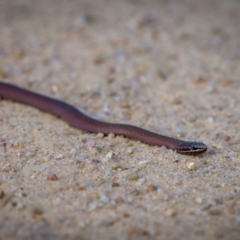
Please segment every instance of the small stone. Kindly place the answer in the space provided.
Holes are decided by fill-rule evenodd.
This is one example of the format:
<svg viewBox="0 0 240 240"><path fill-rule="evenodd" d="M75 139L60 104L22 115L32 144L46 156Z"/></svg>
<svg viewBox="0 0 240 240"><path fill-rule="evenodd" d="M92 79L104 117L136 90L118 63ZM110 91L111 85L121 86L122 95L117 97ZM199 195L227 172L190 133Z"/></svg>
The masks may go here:
<svg viewBox="0 0 240 240"><path fill-rule="evenodd" d="M180 97L176 97L172 100L172 104L177 105L183 104L182 103L182 99Z"/></svg>
<svg viewBox="0 0 240 240"><path fill-rule="evenodd" d="M198 76L193 79L193 83L198 84L206 83L206 79L201 76Z"/></svg>
<svg viewBox="0 0 240 240"><path fill-rule="evenodd" d="M96 137L98 138L96 139L101 139L105 136L104 135L103 133L98 133Z"/></svg>
<svg viewBox="0 0 240 240"><path fill-rule="evenodd" d="M71 155L75 155L76 153L77 152L75 148L72 148L69 153Z"/></svg>
<svg viewBox="0 0 240 240"><path fill-rule="evenodd" d="M53 173L49 173L47 177L47 180L50 181L54 181L58 180L58 179L57 175Z"/></svg>
<svg viewBox="0 0 240 240"><path fill-rule="evenodd" d="M202 204L203 203L203 199L199 197L198 196L195 200L196 203L198 204Z"/></svg>
<svg viewBox="0 0 240 240"><path fill-rule="evenodd" d="M120 171L123 170L123 167L119 165L117 165L112 168L112 169L116 171Z"/></svg>
<svg viewBox="0 0 240 240"><path fill-rule="evenodd" d="M149 192L156 191L157 191L158 187L155 185L152 184L148 186L147 189Z"/></svg>
<svg viewBox="0 0 240 240"><path fill-rule="evenodd" d="M106 156L109 160L111 160L114 154L113 151L111 151L107 153Z"/></svg>
<svg viewBox="0 0 240 240"><path fill-rule="evenodd" d="M133 236L137 236L138 232L139 233L137 228L132 226L128 226L128 228L127 226L125 230L126 232L130 237Z"/></svg>
<svg viewBox="0 0 240 240"><path fill-rule="evenodd" d="M104 203L109 203L110 200L108 196L104 194L102 194L100 198L100 201Z"/></svg>
<svg viewBox="0 0 240 240"><path fill-rule="evenodd" d="M92 159L92 162L95 163L101 163L101 161L97 159Z"/></svg>
<svg viewBox="0 0 240 240"><path fill-rule="evenodd" d="M139 165L143 165L148 163L150 161L146 160L141 160L143 161L139 161L138 164Z"/></svg>
<svg viewBox="0 0 240 240"><path fill-rule="evenodd" d="M106 61L106 57L104 56L98 56L93 59L93 63L96 65L101 65L102 64Z"/></svg>
<svg viewBox="0 0 240 240"><path fill-rule="evenodd" d="M142 14L141 15L137 21L137 27L140 28L148 27L153 26L155 25L158 19L157 20L158 15L155 13L151 11L147 11Z"/></svg>
<svg viewBox="0 0 240 240"><path fill-rule="evenodd" d="M79 185L77 186L77 190L82 191L86 189L85 186Z"/></svg>
<svg viewBox="0 0 240 240"><path fill-rule="evenodd" d="M91 149L95 147L95 142L91 139L87 139L85 144L86 144L87 147Z"/></svg>
<svg viewBox="0 0 240 240"><path fill-rule="evenodd" d="M138 173L133 173L129 175L128 178L129 181L136 181L140 178L139 177Z"/></svg>
<svg viewBox="0 0 240 240"><path fill-rule="evenodd" d="M56 215L56 220L60 223L64 223L62 222L66 221L67 217L65 215L61 214L60 213L57 217Z"/></svg>
<svg viewBox="0 0 240 240"><path fill-rule="evenodd" d="M121 185L117 182L113 182L112 185L112 187L119 187Z"/></svg>
<svg viewBox="0 0 240 240"><path fill-rule="evenodd" d="M35 215L42 215L43 214L43 210L37 207L36 207L32 209L32 213Z"/></svg>
<svg viewBox="0 0 240 240"><path fill-rule="evenodd" d="M141 63L143 64L138 64L137 68L136 69L137 73L140 75L145 73L145 72L149 71L149 65L145 63Z"/></svg>
<svg viewBox="0 0 240 240"><path fill-rule="evenodd" d="M192 162L187 164L187 169L190 171L194 171L196 169L195 164L196 163Z"/></svg>
<svg viewBox="0 0 240 240"><path fill-rule="evenodd" d="M108 159L105 157L101 159L101 162L105 163L108 162Z"/></svg>
<svg viewBox="0 0 240 240"><path fill-rule="evenodd" d="M207 123L212 124L215 122L214 119L215 118L209 117L207 119Z"/></svg>
<svg viewBox="0 0 240 240"><path fill-rule="evenodd" d="M222 87L228 87L232 85L233 84L233 80L229 79L226 79L221 83Z"/></svg>
<svg viewBox="0 0 240 240"><path fill-rule="evenodd" d="M127 153L130 154L134 153L133 152L133 148L129 147L127 149Z"/></svg>
<svg viewBox="0 0 240 240"><path fill-rule="evenodd" d="M109 227L113 225L114 225L115 221L116 220L110 219L108 220L106 220L102 221L102 225L105 227Z"/></svg>
<svg viewBox="0 0 240 240"><path fill-rule="evenodd" d="M233 151L230 151L228 155L229 158L233 158L237 157L237 153Z"/></svg>
<svg viewBox="0 0 240 240"><path fill-rule="evenodd" d="M169 202L169 197L166 193L163 197L163 200L167 202L168 200Z"/></svg>
<svg viewBox="0 0 240 240"><path fill-rule="evenodd" d="M127 102L123 102L121 105L122 108L130 108L132 106Z"/></svg>
<svg viewBox="0 0 240 240"><path fill-rule="evenodd" d="M221 215L221 211L217 209L210 209L209 212L209 214L213 216L217 216Z"/></svg>
<svg viewBox="0 0 240 240"><path fill-rule="evenodd" d="M52 87L51 87L53 92L56 93L60 92L59 91L59 87L56 85L52 85Z"/></svg>
<svg viewBox="0 0 240 240"><path fill-rule="evenodd" d="M108 93L107 96L109 97L113 97L117 95L118 94L114 91L112 91Z"/></svg>
<svg viewBox="0 0 240 240"><path fill-rule="evenodd" d="M159 78L165 80L167 78L167 74L164 70L160 69L158 69L156 73Z"/></svg>
<svg viewBox="0 0 240 240"><path fill-rule="evenodd" d="M168 209L165 213L166 216L172 217L176 215L177 214L176 210L172 209Z"/></svg>
<svg viewBox="0 0 240 240"><path fill-rule="evenodd" d="M15 57L18 59L22 59L26 54L24 50L25 49L16 49L14 53Z"/></svg>
<svg viewBox="0 0 240 240"><path fill-rule="evenodd" d="M187 117L187 120L192 123L195 122L196 122L197 118L196 116L191 115Z"/></svg>
<svg viewBox="0 0 240 240"><path fill-rule="evenodd" d="M102 178L99 178L96 182L98 186L100 186L104 184L105 184L106 181Z"/></svg>
<svg viewBox="0 0 240 240"><path fill-rule="evenodd" d="M141 193L138 189L134 189L131 193L133 193L131 194L136 196L141 194Z"/></svg>
<svg viewBox="0 0 240 240"><path fill-rule="evenodd" d="M125 109L122 113L126 119L130 119L132 115L132 111L129 109Z"/></svg>
<svg viewBox="0 0 240 240"><path fill-rule="evenodd" d="M231 141L231 137L229 135L225 135L223 139L225 142L230 142Z"/></svg>
<svg viewBox="0 0 240 240"><path fill-rule="evenodd" d="M108 135L108 139L111 140L115 138L115 134L111 133L109 134Z"/></svg>
<svg viewBox="0 0 240 240"><path fill-rule="evenodd" d="M8 77L8 74L6 70L1 67L0 68L0 78L2 78L3 79Z"/></svg>
<svg viewBox="0 0 240 240"><path fill-rule="evenodd" d="M105 162L109 162L107 161L112 160L113 154L113 152L111 151L107 153L105 157L100 161Z"/></svg>
<svg viewBox="0 0 240 240"><path fill-rule="evenodd" d="M119 198L118 196L115 200L115 203L118 204L124 203L124 199L123 198L119 196Z"/></svg>
<svg viewBox="0 0 240 240"><path fill-rule="evenodd" d="M5 194L6 193L2 190L0 190L0 199L4 198Z"/></svg>
<svg viewBox="0 0 240 240"><path fill-rule="evenodd" d="M56 158L58 160L62 159L63 158L63 154L59 154Z"/></svg>
<svg viewBox="0 0 240 240"><path fill-rule="evenodd" d="M146 181L146 179L144 178L139 178L136 184L139 186L142 186Z"/></svg>

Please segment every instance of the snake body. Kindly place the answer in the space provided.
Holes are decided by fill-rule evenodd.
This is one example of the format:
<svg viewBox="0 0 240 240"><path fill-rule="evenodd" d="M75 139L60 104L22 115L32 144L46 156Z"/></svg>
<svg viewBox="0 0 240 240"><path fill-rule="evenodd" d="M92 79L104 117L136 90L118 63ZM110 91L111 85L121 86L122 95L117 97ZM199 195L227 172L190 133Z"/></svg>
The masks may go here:
<svg viewBox="0 0 240 240"><path fill-rule="evenodd" d="M45 111L60 117L64 120L69 123L69 125L75 128L81 129L93 133L101 133L106 134L113 133L117 135L122 135L132 139L140 140L142 142L152 145L161 146L165 146L170 149L176 150L178 153L183 154L197 155L203 153L207 150L207 146L203 143L199 142L191 142L178 139L162 135L137 127L132 125L113 123L109 123L93 119L80 111L76 108L64 102L30 91L8 83L0 82L0 98L6 99L18 102L35 107L43 111Z"/></svg>

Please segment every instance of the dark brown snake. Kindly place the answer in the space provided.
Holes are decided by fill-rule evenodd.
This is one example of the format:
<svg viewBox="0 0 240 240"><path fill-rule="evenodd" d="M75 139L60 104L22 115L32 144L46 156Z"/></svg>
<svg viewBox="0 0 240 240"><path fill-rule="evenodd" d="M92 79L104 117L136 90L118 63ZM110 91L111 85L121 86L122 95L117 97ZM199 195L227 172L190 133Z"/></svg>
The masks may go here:
<svg viewBox="0 0 240 240"><path fill-rule="evenodd" d="M199 142L191 142L157 134L132 125L110 123L99 121L87 116L74 107L64 102L44 96L4 82L0 82L0 98L7 99L26 104L55 115L60 117L70 124L72 127L84 130L89 132L96 133L110 134L111 133L125 136L129 138L139 140L142 142L152 145L161 146L165 146L170 149L176 150L177 153L184 154L197 155L203 153L207 150L207 146L203 143Z"/></svg>

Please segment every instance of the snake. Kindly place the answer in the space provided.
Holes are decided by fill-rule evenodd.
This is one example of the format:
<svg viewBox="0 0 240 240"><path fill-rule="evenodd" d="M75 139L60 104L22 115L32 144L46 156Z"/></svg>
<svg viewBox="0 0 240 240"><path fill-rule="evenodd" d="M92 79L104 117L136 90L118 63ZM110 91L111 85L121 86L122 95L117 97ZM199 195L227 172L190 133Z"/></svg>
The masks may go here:
<svg viewBox="0 0 240 240"><path fill-rule="evenodd" d="M87 132L94 133L101 133L106 135L111 133L117 135L121 135L131 139L138 140L141 142L151 145L158 146L164 146L169 149L171 149L181 154L192 155L197 155L206 152L207 147L203 142L187 141L171 137L158 134L133 125L114 123L110 123L98 120L88 116L73 106L67 103L41 94L33 92L15 85L0 81L0 98L20 103L31 106L59 117L65 121L71 126L75 128L80 129Z"/></svg>

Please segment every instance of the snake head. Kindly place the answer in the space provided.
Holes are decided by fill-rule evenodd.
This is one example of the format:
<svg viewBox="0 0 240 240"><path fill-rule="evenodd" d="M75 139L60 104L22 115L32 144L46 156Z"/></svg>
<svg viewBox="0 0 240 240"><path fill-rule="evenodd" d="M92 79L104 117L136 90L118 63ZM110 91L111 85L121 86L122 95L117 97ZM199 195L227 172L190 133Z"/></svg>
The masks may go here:
<svg viewBox="0 0 240 240"><path fill-rule="evenodd" d="M177 153L189 155L196 155L201 154L205 152L206 152L207 148L207 147L204 143L200 142L192 142L182 141L183 142L180 142L178 150L177 148Z"/></svg>

